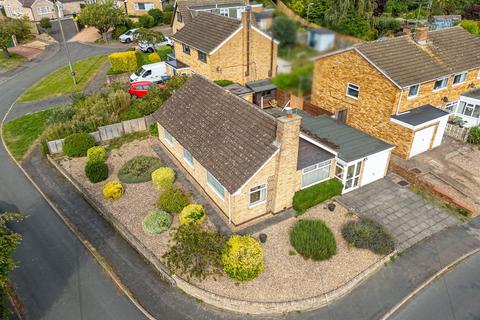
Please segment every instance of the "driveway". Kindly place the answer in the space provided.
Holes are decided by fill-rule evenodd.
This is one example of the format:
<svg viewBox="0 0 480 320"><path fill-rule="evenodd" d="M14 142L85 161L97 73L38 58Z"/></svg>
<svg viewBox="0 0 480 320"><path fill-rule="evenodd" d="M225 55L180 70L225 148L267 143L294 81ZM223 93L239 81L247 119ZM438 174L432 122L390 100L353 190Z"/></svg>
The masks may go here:
<svg viewBox="0 0 480 320"><path fill-rule="evenodd" d="M68 40L77 34L77 30L72 18L64 18L66 19L61 19L61 21L66 41L67 40ZM61 34L58 22L56 20L51 22L52 26L52 28L48 30L49 35L53 37L56 41L60 42L62 41Z"/></svg>
<svg viewBox="0 0 480 320"><path fill-rule="evenodd" d="M433 206L424 199L409 189L398 184L402 179L394 174L390 173L387 177L346 194L341 197L340 201L350 209L362 216L376 220L389 230L394 237L397 243L397 251L401 252L426 238L443 229L461 223L458 219L454 217L444 210Z"/></svg>

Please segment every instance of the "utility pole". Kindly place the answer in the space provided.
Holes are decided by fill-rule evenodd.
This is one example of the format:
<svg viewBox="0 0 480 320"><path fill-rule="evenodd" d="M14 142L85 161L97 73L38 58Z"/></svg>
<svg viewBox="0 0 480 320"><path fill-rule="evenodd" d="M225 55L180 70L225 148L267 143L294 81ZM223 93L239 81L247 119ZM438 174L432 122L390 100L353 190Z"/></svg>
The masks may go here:
<svg viewBox="0 0 480 320"><path fill-rule="evenodd" d="M62 24L60 18L60 8L58 4L58 0L53 0L54 5L56 10L57 20L61 34L62 38L63 45L65 49L67 57L68 63L69 68L73 83L76 87L77 84L75 76L75 72L74 72L69 51L65 38Z"/></svg>
<svg viewBox="0 0 480 320"><path fill-rule="evenodd" d="M310 7L313 3L314 2L309 2L307 6L307 18L306 16L307 20L307 24L309 24L309 13Z"/></svg>

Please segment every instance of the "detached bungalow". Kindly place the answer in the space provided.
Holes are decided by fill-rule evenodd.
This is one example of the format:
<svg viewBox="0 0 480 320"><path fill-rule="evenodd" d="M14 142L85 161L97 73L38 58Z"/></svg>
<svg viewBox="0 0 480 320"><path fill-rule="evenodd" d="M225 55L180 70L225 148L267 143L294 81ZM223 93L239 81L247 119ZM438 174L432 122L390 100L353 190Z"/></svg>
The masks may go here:
<svg viewBox="0 0 480 320"><path fill-rule="evenodd" d="M279 110L270 110L270 114L199 75L192 75L183 87L178 90L152 115L158 124L160 141L170 155L178 161L224 213L230 222L237 226L261 217L277 213L291 207L294 193L299 190L338 176L344 183L346 192L383 177L387 168L392 146L326 117L311 117L304 113L286 114Z"/></svg>

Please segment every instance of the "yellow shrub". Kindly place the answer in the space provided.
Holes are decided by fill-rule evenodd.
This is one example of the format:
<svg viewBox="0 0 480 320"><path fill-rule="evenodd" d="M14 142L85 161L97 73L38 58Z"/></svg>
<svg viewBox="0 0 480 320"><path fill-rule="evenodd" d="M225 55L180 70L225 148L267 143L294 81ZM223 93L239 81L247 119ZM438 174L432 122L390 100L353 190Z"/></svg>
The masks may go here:
<svg viewBox="0 0 480 320"><path fill-rule="evenodd" d="M104 162L106 159L107 158L106 153L106 148L102 146L96 146L89 148L87 151L87 158L88 162Z"/></svg>
<svg viewBox="0 0 480 320"><path fill-rule="evenodd" d="M179 222L181 225L194 223L198 224L202 224L206 219L206 210L204 206L200 204L190 204L185 207L182 210L179 215Z"/></svg>
<svg viewBox="0 0 480 320"><path fill-rule="evenodd" d="M112 67L113 71L118 72L128 72L138 70L137 59L135 51L127 51L125 52L121 52L113 53L108 56L109 61Z"/></svg>
<svg viewBox="0 0 480 320"><path fill-rule="evenodd" d="M110 181L105 184L103 188L103 195L105 199L113 201L118 199L123 196L124 192L124 189L122 185L119 181Z"/></svg>
<svg viewBox="0 0 480 320"><path fill-rule="evenodd" d="M232 278L242 281L250 280L256 278L264 269L264 257L262 248L260 244L257 240L250 236L233 235L227 242L227 246L222 255L222 260L224 264L224 271Z"/></svg>
<svg viewBox="0 0 480 320"><path fill-rule="evenodd" d="M161 61L160 57L157 52L156 54L155 52L148 55L149 62L150 61L152 63L160 62Z"/></svg>
<svg viewBox="0 0 480 320"><path fill-rule="evenodd" d="M157 188L157 189L162 190L170 188L175 180L175 172L172 168L168 167L160 167L160 168L154 171L153 172L151 176L153 182Z"/></svg>

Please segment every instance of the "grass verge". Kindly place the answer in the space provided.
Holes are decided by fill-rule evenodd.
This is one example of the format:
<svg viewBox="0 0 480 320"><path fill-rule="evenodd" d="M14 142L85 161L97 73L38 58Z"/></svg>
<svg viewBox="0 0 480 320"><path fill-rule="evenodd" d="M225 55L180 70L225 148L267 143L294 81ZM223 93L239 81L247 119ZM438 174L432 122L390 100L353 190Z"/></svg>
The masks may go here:
<svg viewBox="0 0 480 320"><path fill-rule="evenodd" d="M20 55L14 53L10 53L10 58L6 58L3 54L0 54L0 69L3 69L10 70L15 68L27 61L28 60L24 57Z"/></svg>
<svg viewBox="0 0 480 320"><path fill-rule="evenodd" d="M72 82L68 66L58 69L41 79L35 84L23 93L18 100L20 102L36 101L83 91L88 84L94 77L106 59L106 55L99 55L75 62L73 66L76 76L77 83L76 87Z"/></svg>
<svg viewBox="0 0 480 320"><path fill-rule="evenodd" d="M46 128L46 123L52 113L52 109L26 115L10 121L3 126L3 133L6 144L8 148L17 160L22 160L23 158L34 143Z"/></svg>

